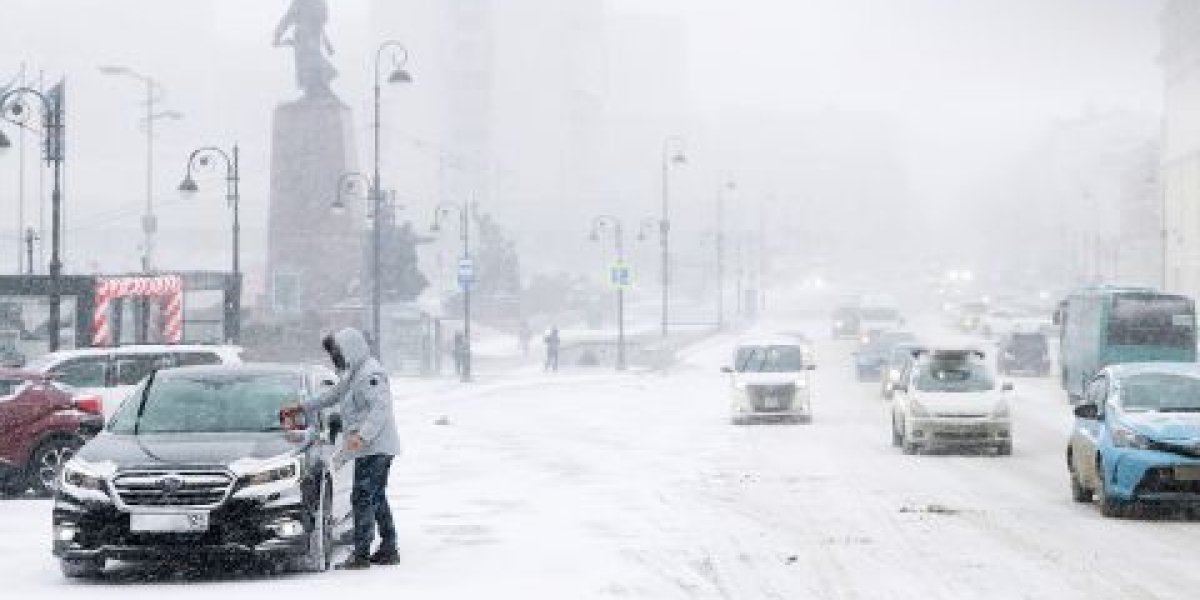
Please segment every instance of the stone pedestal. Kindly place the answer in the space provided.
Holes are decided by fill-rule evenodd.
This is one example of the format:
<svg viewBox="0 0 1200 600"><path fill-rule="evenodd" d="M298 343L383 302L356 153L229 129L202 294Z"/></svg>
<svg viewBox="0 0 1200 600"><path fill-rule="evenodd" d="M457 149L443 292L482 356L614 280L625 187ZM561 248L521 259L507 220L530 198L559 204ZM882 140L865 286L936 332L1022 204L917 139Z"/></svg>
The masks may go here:
<svg viewBox="0 0 1200 600"><path fill-rule="evenodd" d="M351 111L334 97L324 99L307 98L278 106L273 117L269 222L267 290L268 307L278 316L295 315L313 310L322 311L358 292L355 283L361 275L366 190L356 189L359 193L346 198L346 209L338 214L332 210L339 178L344 173L357 170Z"/></svg>

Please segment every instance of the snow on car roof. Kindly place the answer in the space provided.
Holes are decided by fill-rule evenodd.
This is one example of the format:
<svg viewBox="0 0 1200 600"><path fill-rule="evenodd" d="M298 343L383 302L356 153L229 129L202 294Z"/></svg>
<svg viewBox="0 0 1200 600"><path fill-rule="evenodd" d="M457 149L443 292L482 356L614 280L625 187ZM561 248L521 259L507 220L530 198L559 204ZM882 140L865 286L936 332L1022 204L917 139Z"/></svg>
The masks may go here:
<svg viewBox="0 0 1200 600"><path fill-rule="evenodd" d="M1118 378L1150 373L1157 373L1172 374L1196 378L1200 378L1200 363L1164 362L1146 362L1142 363L1126 363L1118 365L1113 365L1107 368L1110 373Z"/></svg>

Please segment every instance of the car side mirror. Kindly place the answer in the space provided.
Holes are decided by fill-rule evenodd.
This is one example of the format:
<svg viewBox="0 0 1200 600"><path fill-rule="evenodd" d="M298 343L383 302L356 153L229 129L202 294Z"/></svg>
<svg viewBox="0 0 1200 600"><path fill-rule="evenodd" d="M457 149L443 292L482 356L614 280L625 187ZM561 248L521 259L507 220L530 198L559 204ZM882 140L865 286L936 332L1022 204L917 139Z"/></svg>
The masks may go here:
<svg viewBox="0 0 1200 600"><path fill-rule="evenodd" d="M1096 420L1099 416L1099 407L1094 404L1080 404L1073 409L1074 415L1078 418L1083 419Z"/></svg>
<svg viewBox="0 0 1200 600"><path fill-rule="evenodd" d="M726 366L724 366L719 370L723 373L728 374L732 374L734 371L732 367Z"/></svg>
<svg viewBox="0 0 1200 600"><path fill-rule="evenodd" d="M1001 391L1006 392L1010 392L1014 390L1014 385L1010 382L1004 382L1001 387Z"/></svg>

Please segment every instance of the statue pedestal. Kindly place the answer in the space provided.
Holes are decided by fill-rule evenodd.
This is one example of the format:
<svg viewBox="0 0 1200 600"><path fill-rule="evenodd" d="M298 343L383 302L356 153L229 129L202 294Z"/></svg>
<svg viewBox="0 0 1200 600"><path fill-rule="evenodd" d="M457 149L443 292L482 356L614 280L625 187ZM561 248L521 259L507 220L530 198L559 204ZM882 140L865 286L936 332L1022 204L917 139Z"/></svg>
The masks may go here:
<svg viewBox="0 0 1200 600"><path fill-rule="evenodd" d="M273 119L268 245L267 308L279 315L293 314L326 309L347 298L354 281L361 276L363 234L366 190L346 199L346 209L339 214L332 210L339 178L345 173L357 169L351 111L334 97L318 99L306 98L276 107Z"/></svg>

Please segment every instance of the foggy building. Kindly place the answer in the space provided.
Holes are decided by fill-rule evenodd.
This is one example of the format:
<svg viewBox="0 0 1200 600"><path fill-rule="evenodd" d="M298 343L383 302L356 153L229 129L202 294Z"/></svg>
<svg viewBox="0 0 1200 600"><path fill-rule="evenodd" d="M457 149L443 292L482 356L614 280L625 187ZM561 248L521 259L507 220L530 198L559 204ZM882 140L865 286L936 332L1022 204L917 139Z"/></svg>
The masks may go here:
<svg viewBox="0 0 1200 600"><path fill-rule="evenodd" d="M1200 4L1187 0L1173 0L1168 2L1161 16L1162 51L1160 56L1164 85L1163 140L1161 170L1165 213L1166 263L1167 289L1193 296L1200 295Z"/></svg>

